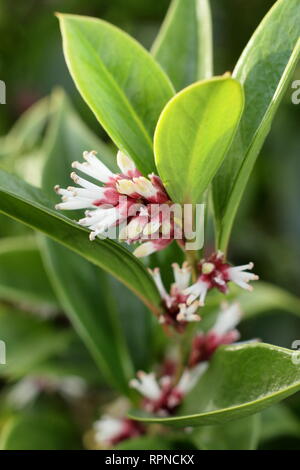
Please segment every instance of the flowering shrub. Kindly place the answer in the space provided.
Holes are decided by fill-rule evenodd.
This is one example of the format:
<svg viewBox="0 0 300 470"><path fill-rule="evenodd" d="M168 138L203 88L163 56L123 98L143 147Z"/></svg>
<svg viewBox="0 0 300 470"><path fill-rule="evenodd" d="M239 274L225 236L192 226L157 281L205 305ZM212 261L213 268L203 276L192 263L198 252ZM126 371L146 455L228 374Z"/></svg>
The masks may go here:
<svg viewBox="0 0 300 470"><path fill-rule="evenodd" d="M265 286L253 272L253 262L235 266L227 253L235 217L248 180L287 85L293 74L300 50L300 3L296 0L278 0L253 35L232 74L213 76L209 0L173 0L166 20L150 53L121 30L99 19L67 14L59 14L66 63L79 92L114 144L115 151L81 128L63 94L57 93L52 99L53 115L50 123L39 189L5 171L0 171L0 211L41 232L40 240L45 266L60 304L96 361L105 382L124 397L119 410L103 409L103 416L90 424L87 447L98 448L146 446L150 435L158 448L170 448L165 431L177 427L170 435L184 440L186 446L205 448L201 429L220 424L225 435L241 419L251 438L255 432L257 413L300 389L300 367L292 360L294 352L250 338L242 343L237 326L247 313L247 299ZM34 400L43 391L55 391L70 398L70 384L76 383L79 390L72 399L86 393L85 385L73 374L63 381L45 380L37 373L10 392L10 401L19 403L20 389L28 392L26 403ZM111 280L111 275L131 290L130 303L123 300L129 294ZM185 28L190 14L197 25L196 31ZM100 311L97 304L100 297L105 300L105 309ZM69 171L71 167L77 171L70 174L76 186L69 186ZM212 434L213 446L218 447L218 431ZM198 217L199 206L204 206L204 220ZM214 234L206 228L214 220ZM118 311L123 311L126 306L121 326ZM150 333L143 336L146 323ZM187 35L193 47L187 47Z"/></svg>

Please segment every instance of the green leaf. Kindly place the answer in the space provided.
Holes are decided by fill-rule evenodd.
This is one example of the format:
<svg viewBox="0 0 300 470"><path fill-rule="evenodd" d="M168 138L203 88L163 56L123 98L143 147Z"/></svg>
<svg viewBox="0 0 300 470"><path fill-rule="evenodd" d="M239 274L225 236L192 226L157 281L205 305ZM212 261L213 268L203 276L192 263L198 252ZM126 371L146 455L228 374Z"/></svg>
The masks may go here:
<svg viewBox="0 0 300 470"><path fill-rule="evenodd" d="M282 404L278 404L265 410L261 414L262 420L262 424L260 440L265 442L279 437L286 436L291 436L300 437L300 424L299 420L295 414L286 406Z"/></svg>
<svg viewBox="0 0 300 470"><path fill-rule="evenodd" d="M213 63L211 15L209 0L172 0L168 11L159 33L152 47L152 53L155 58L162 66L167 73L177 90L180 90L194 82L200 79L210 78L213 74Z"/></svg>
<svg viewBox="0 0 300 470"><path fill-rule="evenodd" d="M222 424L254 414L271 405L282 400L300 390L300 367L292 361L294 352L286 349L261 343L244 343L219 348L214 355L208 370L196 386L186 398L177 416L165 418L148 415L140 411L130 413L133 418L150 423L154 422L177 427Z"/></svg>
<svg viewBox="0 0 300 470"><path fill-rule="evenodd" d="M274 285L259 281L261 282L256 283L252 293L244 291L239 293L235 299L240 303L244 312L244 319L252 318L253 317L272 310L280 310L291 313L297 316L300 316L300 299L287 291Z"/></svg>
<svg viewBox="0 0 300 470"><path fill-rule="evenodd" d="M49 98L43 98L30 107L16 122L5 138L4 137L1 153L1 157L5 159L3 163L0 158L1 165L9 166L11 169L20 155L31 151L41 143L42 133L46 125L49 115Z"/></svg>
<svg viewBox="0 0 300 470"><path fill-rule="evenodd" d="M260 429L260 415L257 414L221 425L213 426L203 426L196 428L192 435L194 444L195 443L198 448L208 450L255 450L258 444Z"/></svg>
<svg viewBox="0 0 300 470"><path fill-rule="evenodd" d="M105 380L123 393L128 394L128 383L134 372L129 358L124 339L117 321L117 315L109 301L108 292L109 286L105 275L96 267L67 249L50 240L45 239L43 243L45 264L57 295L75 329L91 353Z"/></svg>
<svg viewBox="0 0 300 470"><path fill-rule="evenodd" d="M72 338L72 333L69 331L60 331L42 320L32 316L28 313L21 313L8 307L0 306L0 340L5 342L6 346L6 364L0 364L0 376L12 379L19 378L29 373L35 368L46 360L66 350Z"/></svg>
<svg viewBox="0 0 300 470"><path fill-rule="evenodd" d="M0 213L0 238L12 237L19 236L32 233L31 232L31 230L27 227L4 215Z"/></svg>
<svg viewBox="0 0 300 470"><path fill-rule="evenodd" d="M59 306L56 298L44 269L39 250L34 236L20 236L0 239L0 299L6 301L24 305L29 309L30 307L42 312L49 312L58 310Z"/></svg>
<svg viewBox="0 0 300 470"><path fill-rule="evenodd" d="M97 118L119 149L130 155L142 172L147 174L155 169L153 157L152 140L156 123L161 111L174 92L173 88L169 80L162 70L147 51L132 38L114 26L98 19L73 15L59 15L60 24L62 33L65 58L74 81L79 91Z"/></svg>
<svg viewBox="0 0 300 470"><path fill-rule="evenodd" d="M108 272L122 282L136 294L151 309L156 312L160 303L160 297L153 281L143 264L128 251L112 240L96 240L92 243L88 237L88 231L69 219L52 209L52 204L41 190L35 188L9 173L0 170L0 211L9 216L29 226L42 232L51 238L80 255L97 266Z"/></svg>
<svg viewBox="0 0 300 470"><path fill-rule="evenodd" d="M231 78L223 77L217 77L210 80L199 82L190 86L179 93L170 101L164 109L157 124L154 140L155 158L159 173L170 196L174 202L185 203L199 203L204 192L207 188L223 160L237 128L243 108L243 92L239 83Z"/></svg>
<svg viewBox="0 0 300 470"><path fill-rule="evenodd" d="M81 449L80 440L73 423L67 415L60 410L49 408L48 410L28 412L16 415L6 422L2 431L0 441L0 450L70 450Z"/></svg>
<svg viewBox="0 0 300 470"><path fill-rule="evenodd" d="M214 182L213 188L214 204L218 236L217 242L220 249L226 251L232 226L240 201L256 159L269 132L272 121L295 69L300 53L300 5L298 0L278 0L269 12L253 35L240 58L232 76L240 81L244 87L245 93L245 109L238 132L233 142L229 152Z"/></svg>
<svg viewBox="0 0 300 470"><path fill-rule="evenodd" d="M60 379L67 377L74 376L81 378L89 385L96 387L103 387L104 383L104 379L94 361L80 338L75 334L65 350L54 356L48 358L31 369L30 376L35 377L39 377L53 380L56 382Z"/></svg>
<svg viewBox="0 0 300 470"><path fill-rule="evenodd" d="M135 370L148 370L150 364L152 364L154 357L154 342L157 329L162 330L155 317L149 313L140 300L121 284L112 278L108 279L108 289L110 292L109 300L111 308L115 308L118 313L121 326L122 332L126 339L131 359L133 362Z"/></svg>
<svg viewBox="0 0 300 470"><path fill-rule="evenodd" d="M121 334L121 326L118 322L118 318L109 294L109 286L107 278L101 270L78 255L48 239L44 238L42 245L44 254L45 265L48 269L56 294L78 333L94 357L105 379L124 393L128 393L128 383L134 372L126 346L124 335ZM73 125L74 115L65 96L60 92L53 97L56 109L49 127L44 150L47 158L43 176L43 188L49 199L56 198L52 187L57 183L65 187L69 182L69 169L74 158L74 151L82 152L89 144L89 136L82 129L78 121L75 135Z"/></svg>

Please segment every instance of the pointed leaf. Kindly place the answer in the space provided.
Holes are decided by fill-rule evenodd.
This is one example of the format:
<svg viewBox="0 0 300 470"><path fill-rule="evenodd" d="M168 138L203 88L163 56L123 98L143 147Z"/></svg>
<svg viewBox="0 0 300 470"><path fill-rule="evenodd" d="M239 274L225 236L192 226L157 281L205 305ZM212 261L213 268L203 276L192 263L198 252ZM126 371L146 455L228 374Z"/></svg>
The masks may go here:
<svg viewBox="0 0 300 470"><path fill-rule="evenodd" d="M28 309L33 308L43 312L55 311L59 309L59 305L49 281L43 265L35 237L30 236L15 237L5 238L0 240L0 299L19 304L26 305Z"/></svg>
<svg viewBox="0 0 300 470"><path fill-rule="evenodd" d="M298 0L278 0L261 23L250 40L239 60L232 76L240 81L244 87L245 93L245 108L238 132L233 142L229 152L214 182L214 205L218 234L218 246L222 251L226 250L232 226L240 201L256 159L269 132L272 121L295 69L300 56L300 4Z"/></svg>
<svg viewBox="0 0 300 470"><path fill-rule="evenodd" d="M240 119L243 107L243 92L239 83L231 78L219 77L196 83L188 87L176 95L165 107L160 117L155 133L154 143L156 164L160 175L169 194L174 202L185 203L200 203L202 196L222 162L235 133Z"/></svg>
<svg viewBox="0 0 300 470"><path fill-rule="evenodd" d="M98 19L73 15L59 15L60 24L62 33L65 58L74 81L80 93L106 131L118 147L133 158L140 170L146 174L154 170L152 139L156 123L160 113L164 106L174 93L173 88L169 80L162 70L147 51L133 39L116 27Z"/></svg>
<svg viewBox="0 0 300 470"><path fill-rule="evenodd" d="M209 0L172 0L168 11L159 33L152 47L152 53L155 58L162 66L167 73L177 90L180 90L196 81L200 79L210 78L213 74L212 39L211 14Z"/></svg>
<svg viewBox="0 0 300 470"><path fill-rule="evenodd" d="M238 344L219 348L214 355L208 370L192 391L186 398L177 416L166 418L151 416L139 411L130 415L136 419L147 422L155 422L178 427L222 424L254 414L274 403L278 402L300 390L300 365L293 362L293 351L278 347L261 343L250 343L246 344Z"/></svg>
<svg viewBox="0 0 300 470"><path fill-rule="evenodd" d="M0 170L0 211L21 222L44 233L50 237L116 277L141 298L150 309L157 310L160 300L159 294L151 277L142 263L129 252L117 243L111 240L96 240L92 243L88 237L88 231L69 219L52 209L53 205L41 190L35 188L9 173Z"/></svg>
<svg viewBox="0 0 300 470"><path fill-rule="evenodd" d="M128 383L134 372L130 361L125 339L109 294L109 283L104 273L85 259L45 237L42 242L45 264L47 268L55 290L60 301L76 330L94 357L105 379L123 393L128 393ZM80 153L89 146L89 136L81 125L79 119L75 120L75 115L63 93L53 95L53 100L56 111L53 115L46 138L44 149L47 159L43 174L43 189L50 199L57 199L53 189L54 185L58 183L64 187L69 185L69 169L74 158L74 153L78 151ZM73 126L74 121L77 123L75 134Z"/></svg>

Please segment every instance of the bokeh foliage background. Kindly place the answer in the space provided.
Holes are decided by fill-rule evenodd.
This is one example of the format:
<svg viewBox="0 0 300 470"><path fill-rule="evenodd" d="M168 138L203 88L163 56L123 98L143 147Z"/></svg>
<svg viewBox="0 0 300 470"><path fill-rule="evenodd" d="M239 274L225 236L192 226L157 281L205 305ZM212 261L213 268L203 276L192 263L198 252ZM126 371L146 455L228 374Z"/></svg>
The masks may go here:
<svg viewBox="0 0 300 470"><path fill-rule="evenodd" d="M23 112L39 99L50 94L55 87L59 86L64 88L78 112L90 128L105 140L106 136L78 94L70 77L63 57L58 23L54 11L67 12L100 17L119 26L136 38L147 47L151 46L169 4L169 0L142 0L13 0L0 0L0 79L5 81L7 88L7 105L0 105L0 134L4 136ZM300 172L299 145L300 106L291 103L291 87L276 118L270 135L259 158L247 189L233 234L231 253L237 263L248 259L255 261L255 269L262 279L280 286L300 297L300 222L298 202L300 198L299 176ZM216 75L232 70L243 48L261 19L275 2L271 0L211 0L213 18L215 53L214 65ZM278 311L270 311L266 316L243 322L242 331L247 338L259 334L263 341L290 348L293 341L300 338L300 320L288 314L280 315ZM268 443L269 447L286 448L299 448L300 437L291 437ZM289 403L300 420L300 408L299 397L295 396ZM4 237L8 234L4 222L0 228L0 236ZM300 65L295 74L295 79L300 79ZM14 225L14 235L18 233L18 226ZM66 326L54 325L61 331ZM91 376L96 375L91 363ZM76 352L83 346L76 346Z"/></svg>

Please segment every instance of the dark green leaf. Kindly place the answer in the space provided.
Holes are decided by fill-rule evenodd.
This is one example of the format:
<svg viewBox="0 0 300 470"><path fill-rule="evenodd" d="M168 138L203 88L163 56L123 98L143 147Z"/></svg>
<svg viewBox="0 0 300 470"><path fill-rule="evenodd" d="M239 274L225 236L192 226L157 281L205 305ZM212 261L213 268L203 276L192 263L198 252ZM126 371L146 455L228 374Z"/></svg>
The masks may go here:
<svg viewBox="0 0 300 470"><path fill-rule="evenodd" d="M160 63L171 79L176 89L179 90L200 79L210 78L213 74L213 64L211 16L210 9L209 0L172 0L167 14L160 31L152 47L152 53L156 60Z"/></svg>
<svg viewBox="0 0 300 470"><path fill-rule="evenodd" d="M233 142L229 152L214 182L213 192L214 196L214 207L217 225L218 238L217 240L218 246L222 251L226 251L231 229L240 201L256 159L269 132L272 121L295 69L300 53L300 5L299 0L278 0L259 26L250 40L239 60L232 76L240 81L244 87L245 93L245 108L238 132Z"/></svg>
<svg viewBox="0 0 300 470"><path fill-rule="evenodd" d="M64 47L64 53L70 72L79 91L113 141L119 148L132 157L141 171L147 174L155 169L153 155L152 140L156 124L161 111L174 92L170 81L148 52L132 38L117 28L99 19L72 15L59 15Z"/></svg>
<svg viewBox="0 0 300 470"><path fill-rule="evenodd" d="M121 323L115 307L115 298L110 292L110 287L108 279L102 271L78 255L50 240L45 238L43 244L46 265L58 297L79 334L94 357L103 375L109 383L118 388L124 393L128 393L128 383L134 372L129 356ZM74 152L81 152L90 146L90 136L80 124L79 119L75 120L75 115L65 97L60 93L54 97L56 111L53 116L46 140L45 151L48 159L44 169L43 188L49 199L56 198L53 187L57 183L64 187L69 186L69 169L74 158ZM141 323L148 313L141 311L140 316L141 322L137 319L136 324ZM120 290L120 303L124 305L124 296ZM76 134L73 124L77 121ZM130 325L130 316L126 321ZM103 150L105 155L105 147L102 143Z"/></svg>
<svg viewBox="0 0 300 470"><path fill-rule="evenodd" d="M56 241L69 248L94 264L104 269L122 282L140 297L150 309L157 311L160 298L153 281L140 261L117 243L111 240L96 240L90 243L87 230L52 209L52 204L39 189L33 187L14 176L0 170L0 211L44 233Z"/></svg>
<svg viewBox="0 0 300 470"><path fill-rule="evenodd" d="M300 390L300 366L292 361L294 352L286 349L261 343L249 343L247 344L238 344L219 348L214 355L208 370L185 400L177 416L166 418L151 416L139 411L131 414L133 418L148 422L155 422L178 427L222 424L254 414L274 403L278 402Z"/></svg>
<svg viewBox="0 0 300 470"><path fill-rule="evenodd" d="M59 306L46 274L44 268L34 235L17 237L5 238L0 240L0 299L36 309L42 312L46 312L58 310Z"/></svg>

